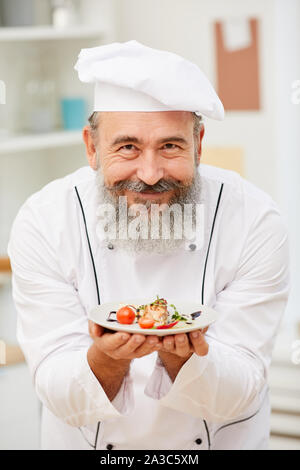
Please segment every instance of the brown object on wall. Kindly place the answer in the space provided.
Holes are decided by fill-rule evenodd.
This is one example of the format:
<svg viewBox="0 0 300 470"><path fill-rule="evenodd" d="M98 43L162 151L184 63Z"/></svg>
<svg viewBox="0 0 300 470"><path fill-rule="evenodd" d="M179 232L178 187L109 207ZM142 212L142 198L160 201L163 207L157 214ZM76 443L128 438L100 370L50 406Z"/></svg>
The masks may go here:
<svg viewBox="0 0 300 470"><path fill-rule="evenodd" d="M224 106L225 110L260 110L259 73L258 44L258 21L250 18L251 46L236 50L226 50L222 25L221 21L214 24L215 30L216 46L217 64L217 88L219 96Z"/></svg>
<svg viewBox="0 0 300 470"><path fill-rule="evenodd" d="M10 261L8 257L0 257L0 272L8 273L11 272L11 268Z"/></svg>
<svg viewBox="0 0 300 470"><path fill-rule="evenodd" d="M244 152L242 148L238 147L204 147L201 159L201 163L237 172L243 177L245 177L245 171Z"/></svg>
<svg viewBox="0 0 300 470"><path fill-rule="evenodd" d="M25 359L22 351L18 345L6 345L6 361L5 366L10 366L19 364L25 362Z"/></svg>

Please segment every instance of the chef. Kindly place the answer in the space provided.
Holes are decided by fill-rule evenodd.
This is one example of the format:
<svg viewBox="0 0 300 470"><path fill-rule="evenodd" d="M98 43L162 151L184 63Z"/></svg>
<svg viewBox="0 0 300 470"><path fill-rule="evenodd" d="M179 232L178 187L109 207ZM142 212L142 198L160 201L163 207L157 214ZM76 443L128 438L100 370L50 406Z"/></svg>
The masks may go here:
<svg viewBox="0 0 300 470"><path fill-rule="evenodd" d="M81 50L75 69L83 82L94 83L95 91L93 112L83 133L89 165L49 184L28 199L21 208L13 225L8 249L13 271L13 295L18 315L18 340L25 354L37 395L42 403L42 449L187 449L200 450L227 449L264 449L268 447L270 409L267 382L273 346L287 301L289 289L289 259L287 231L277 206L270 196L233 172L200 163L204 126L202 117L223 120L223 106L208 80L196 65L170 52L152 49L134 41ZM89 320L89 314L99 304L133 298L156 298L157 294L171 302L188 301L212 307L217 313L217 320L206 329L162 337L108 331ZM121 236L118 228L114 237L106 238L100 230L103 203L117 209L120 198L125 198L129 209L136 204L147 208L145 218L154 204L167 208L174 204L183 209L185 204L201 204L203 217L193 236L177 238ZM109 229L115 219L107 217L106 224Z"/></svg>

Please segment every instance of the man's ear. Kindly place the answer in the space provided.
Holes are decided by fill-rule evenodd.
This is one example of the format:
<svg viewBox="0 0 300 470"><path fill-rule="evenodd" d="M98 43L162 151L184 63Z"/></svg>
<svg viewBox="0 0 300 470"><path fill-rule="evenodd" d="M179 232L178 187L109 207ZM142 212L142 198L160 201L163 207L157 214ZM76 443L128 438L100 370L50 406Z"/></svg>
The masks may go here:
<svg viewBox="0 0 300 470"><path fill-rule="evenodd" d="M89 127L88 125L83 128L82 137L83 135L83 140L85 144L86 148L86 154L89 164L93 170L97 170L98 166L97 157L96 147L95 149L94 141L92 137L90 125Z"/></svg>
<svg viewBox="0 0 300 470"><path fill-rule="evenodd" d="M197 144L197 166L198 164L199 166L202 153L202 142L205 132L204 124L201 124L201 128L200 130L198 139Z"/></svg>

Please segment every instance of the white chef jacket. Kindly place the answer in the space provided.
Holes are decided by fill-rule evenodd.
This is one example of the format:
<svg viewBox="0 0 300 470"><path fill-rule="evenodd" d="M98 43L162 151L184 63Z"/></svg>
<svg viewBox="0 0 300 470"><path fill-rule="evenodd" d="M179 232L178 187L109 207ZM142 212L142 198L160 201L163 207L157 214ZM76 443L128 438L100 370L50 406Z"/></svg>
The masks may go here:
<svg viewBox="0 0 300 470"><path fill-rule="evenodd" d="M54 181L29 198L21 208L13 225L8 249L13 271L13 295L18 315L17 335L27 361L37 394L43 405L42 422L42 449L264 449L268 446L270 409L267 386L268 371L274 342L287 301L289 289L289 258L287 229L276 205L271 197L233 172L201 164L199 168L202 180L201 201L204 205L204 242L199 249L186 245L172 254L130 254L99 240L96 233L98 196L94 169L84 167L65 177ZM111 403L90 369L87 360L87 350L93 342L88 333L88 312L98 304L128 298L155 297L157 294L168 299L202 302L219 312L219 319L208 329L209 354L204 357L193 356L185 363L172 383L156 353L133 361L116 397Z"/></svg>

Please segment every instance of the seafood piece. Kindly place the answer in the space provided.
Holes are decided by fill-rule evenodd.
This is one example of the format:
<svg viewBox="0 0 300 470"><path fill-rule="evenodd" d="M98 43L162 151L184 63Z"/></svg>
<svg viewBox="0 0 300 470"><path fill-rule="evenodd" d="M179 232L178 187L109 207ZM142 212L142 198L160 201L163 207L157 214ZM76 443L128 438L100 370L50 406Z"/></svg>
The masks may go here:
<svg viewBox="0 0 300 470"><path fill-rule="evenodd" d="M167 302L162 299L157 299L157 300L150 304L145 305L140 307L139 312L140 315L142 319L149 320L154 320L154 327L155 327L168 324L168 317Z"/></svg>

